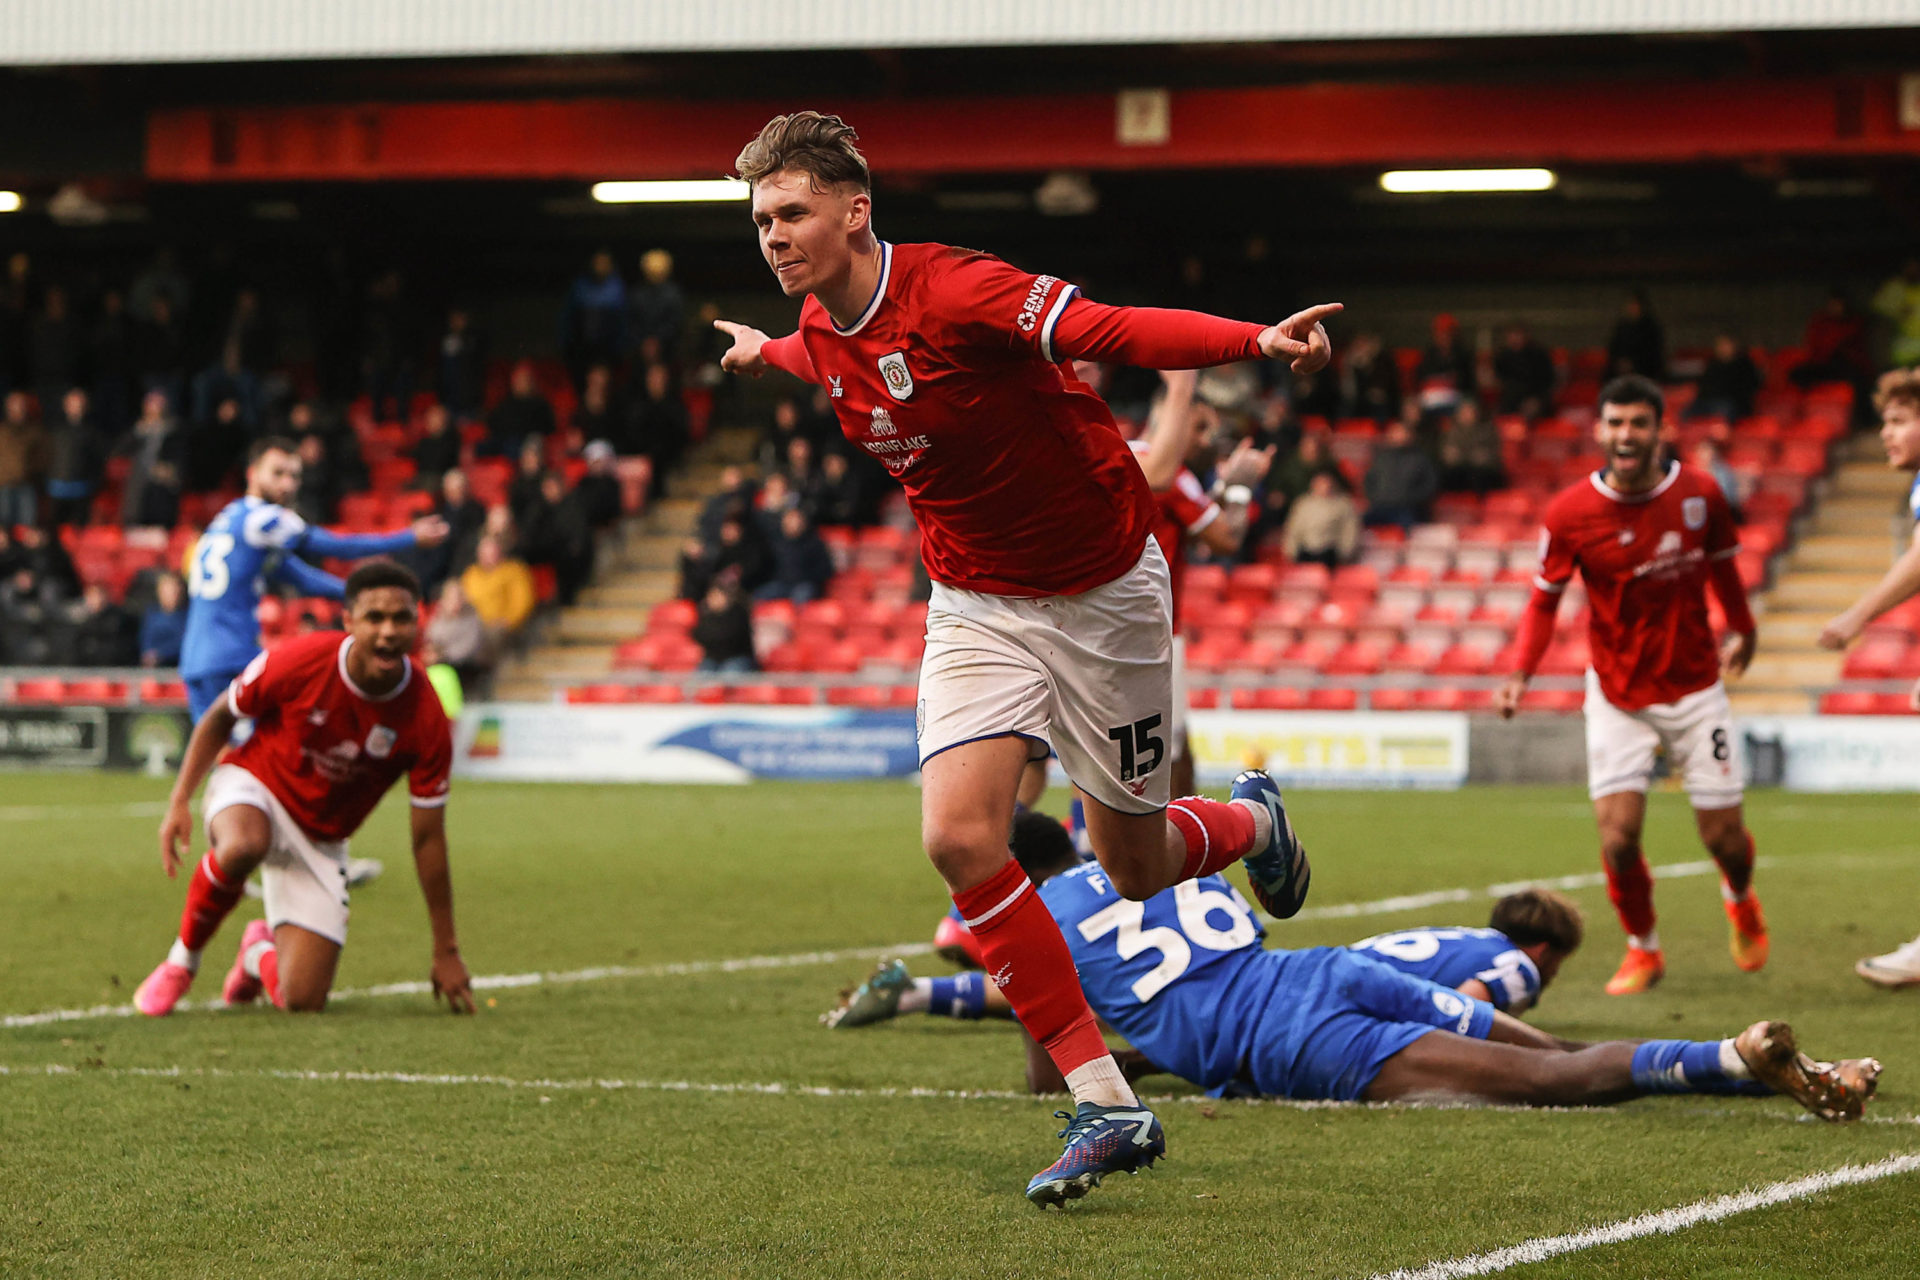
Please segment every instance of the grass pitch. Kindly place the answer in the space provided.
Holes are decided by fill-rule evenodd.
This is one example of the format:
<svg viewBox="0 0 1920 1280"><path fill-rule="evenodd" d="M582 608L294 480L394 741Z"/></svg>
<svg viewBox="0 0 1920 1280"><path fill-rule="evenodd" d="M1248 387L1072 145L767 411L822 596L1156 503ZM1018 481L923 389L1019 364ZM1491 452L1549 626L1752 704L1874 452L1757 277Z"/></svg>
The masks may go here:
<svg viewBox="0 0 1920 1280"><path fill-rule="evenodd" d="M1665 1097L1602 1110L1546 1113L1206 1103L1162 1079L1171 1158L1148 1176L1117 1179L1064 1213L1041 1215L1020 1197L1026 1178L1057 1155L1055 1101L1018 1097L1021 1057L1011 1027L913 1016L876 1029L828 1033L814 1019L888 945L926 939L946 900L917 849L917 792L903 784L670 788L459 785L449 814L461 942L474 974L618 972L485 990L477 1018L452 1019L423 994L351 995L322 1017L191 1010L162 1021L100 1016L0 1030L0 1276L1367 1276L1581 1230L1759 1185L1920 1150L1920 994L1870 989L1849 967L1920 930L1912 798L1755 795L1750 805L1775 950L1761 975L1735 971L1712 878L1663 880L1656 891L1670 974L1649 996L1621 1001L1599 993L1621 945L1602 889L1581 889L1591 936L1534 1019L1571 1038L1729 1035L1759 1016L1788 1017L1817 1055L1879 1055L1888 1066L1873 1122L1845 1129L1804 1120L1787 1102ZM165 951L182 890L159 873L154 834L165 782L94 775L0 774L0 1015L119 1004ZM1450 794L1299 793L1291 807L1316 864L1313 907L1596 869L1589 813L1574 790L1482 789ZM1920 1175L1910 1174L1682 1231L1577 1253L1517 1271L1526 1276L1910 1277L1920 1256ZM427 977L428 931L405 851L402 805L385 804L354 847L388 862L387 876L358 892L339 984L355 991ZM1423 923L1481 923L1487 903L1277 925L1272 943L1310 946ZM1657 865L1701 858L1681 797L1656 796L1648 846ZM212 946L194 999L215 997L243 921L245 905ZM765 968L697 964L756 955L791 959ZM836 962L790 958L865 949Z"/></svg>

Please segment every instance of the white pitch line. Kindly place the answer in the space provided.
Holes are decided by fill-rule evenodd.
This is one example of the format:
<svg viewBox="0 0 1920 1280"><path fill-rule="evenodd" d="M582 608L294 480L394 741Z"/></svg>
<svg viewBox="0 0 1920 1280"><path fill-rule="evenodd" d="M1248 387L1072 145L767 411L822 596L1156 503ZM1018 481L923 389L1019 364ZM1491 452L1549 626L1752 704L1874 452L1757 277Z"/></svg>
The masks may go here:
<svg viewBox="0 0 1920 1280"><path fill-rule="evenodd" d="M114 816L123 817L158 817L165 814L167 806L163 801L111 804L25 805L0 806L0 821L37 821L76 817Z"/></svg>
<svg viewBox="0 0 1920 1280"><path fill-rule="evenodd" d="M1550 878L1537 878L1492 884L1480 889L1457 888L1402 895L1364 902L1305 908L1290 919L1340 919L1425 909L1441 905L1502 897L1529 888L1572 890L1602 886L1607 882L1603 871ZM1651 866L1651 875L1657 879L1687 878L1719 873L1717 865L1711 859ZM1756 858L1756 867L1766 868L1774 864L1773 858Z"/></svg>
<svg viewBox="0 0 1920 1280"><path fill-rule="evenodd" d="M1647 1214L1578 1233L1528 1240L1514 1247L1378 1275L1372 1280L1464 1280L1600 1246L1616 1244L1657 1234L1672 1234L1691 1227L1847 1186L1857 1185L1920 1170L1920 1153L1890 1157L1868 1165L1854 1165Z"/></svg>

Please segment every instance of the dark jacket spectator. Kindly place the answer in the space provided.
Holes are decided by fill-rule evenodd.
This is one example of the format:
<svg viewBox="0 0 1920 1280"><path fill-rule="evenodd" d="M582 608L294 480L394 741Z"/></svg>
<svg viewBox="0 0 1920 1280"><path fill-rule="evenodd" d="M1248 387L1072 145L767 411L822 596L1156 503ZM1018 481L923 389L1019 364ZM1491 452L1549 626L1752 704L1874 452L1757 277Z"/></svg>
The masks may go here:
<svg viewBox="0 0 1920 1280"><path fill-rule="evenodd" d="M449 537L433 547L415 547L407 556L427 593L432 594L442 582L463 570L471 560L461 558L476 547L487 516L484 507L472 498L466 473L456 468L443 473L439 483L435 511L449 526Z"/></svg>
<svg viewBox="0 0 1920 1280"><path fill-rule="evenodd" d="M626 285L617 272L612 252L603 248L593 255L588 270L574 280L566 297L560 321L560 346L576 387L582 385L587 368L595 364L614 364L622 358L628 345Z"/></svg>
<svg viewBox="0 0 1920 1280"><path fill-rule="evenodd" d="M164 296L156 296L151 301L145 314L137 320L133 334L132 352L135 377L141 392L158 389L166 392L170 408L183 403L185 360L184 341L170 303Z"/></svg>
<svg viewBox="0 0 1920 1280"><path fill-rule="evenodd" d="M799 508L790 508L782 515L778 529L770 544L772 575L754 593L756 600L785 599L801 605L818 598L824 591L834 572L831 552Z"/></svg>
<svg viewBox="0 0 1920 1280"><path fill-rule="evenodd" d="M130 456L133 461L123 496L122 523L129 525L153 525L170 527L178 521L185 443L170 412L168 397L162 389L151 389L143 398L142 415L117 451Z"/></svg>
<svg viewBox="0 0 1920 1280"><path fill-rule="evenodd" d="M700 645L704 655L698 669L704 672L746 673L758 670L754 651L750 609L744 597L737 589L717 583L703 595L691 636Z"/></svg>
<svg viewBox="0 0 1920 1280"><path fill-rule="evenodd" d="M1301 437L1294 451L1279 458L1270 469L1264 489L1264 500L1260 526L1264 531L1276 528L1283 522L1292 503L1309 490L1315 477L1322 474L1330 475L1338 489L1351 492L1351 484L1332 456L1326 435L1320 432L1308 432Z"/></svg>
<svg viewBox="0 0 1920 1280"><path fill-rule="evenodd" d="M862 488L845 455L837 451L828 451L822 456L818 484L811 513L818 524L858 526L867 522Z"/></svg>
<svg viewBox="0 0 1920 1280"><path fill-rule="evenodd" d="M19 565L0 584L0 659L14 665L50 665L60 656L70 652L73 642L71 625L54 597L29 566Z"/></svg>
<svg viewBox="0 0 1920 1280"><path fill-rule="evenodd" d="M641 279L630 295L630 307L633 320L633 340L643 360L664 362L674 359L685 322L685 300L679 285L672 279L673 259L665 249L652 249L640 258Z"/></svg>
<svg viewBox="0 0 1920 1280"><path fill-rule="evenodd" d="M16 390L5 397L4 417L0 417L0 526L31 525L38 519L40 486L49 468L51 443L45 428L31 411L29 396Z"/></svg>
<svg viewBox="0 0 1920 1280"><path fill-rule="evenodd" d="M517 455L524 441L533 436L544 438L553 434L555 427L555 416L551 405L539 388L532 363L523 361L513 367L509 394L494 406L487 419L488 434L481 451L496 456L511 457Z"/></svg>
<svg viewBox="0 0 1920 1280"><path fill-rule="evenodd" d="M73 388L63 397L59 414L50 424L50 457L46 484L50 507L49 521L56 525L84 525L88 520L91 501L102 481L108 442L89 411L89 397L83 389Z"/></svg>
<svg viewBox="0 0 1920 1280"><path fill-rule="evenodd" d="M1653 314L1645 293L1637 290L1624 301L1620 319L1616 322L1608 343L1609 372L1614 375L1636 373L1657 381L1667 379L1667 360L1664 330Z"/></svg>
<svg viewBox="0 0 1920 1280"><path fill-rule="evenodd" d="M538 437L529 437L522 443L516 461L516 469L508 489L507 501L517 523L524 528L528 513L540 500L541 485L546 472L546 458L545 439Z"/></svg>
<svg viewBox="0 0 1920 1280"><path fill-rule="evenodd" d="M683 549L681 561L681 597L697 601L715 584L731 586L749 593L765 581L767 574L766 554L752 512L743 517L724 519L714 540L690 539Z"/></svg>
<svg viewBox="0 0 1920 1280"><path fill-rule="evenodd" d="M443 475L459 467L462 444L459 432L455 429L449 409L445 405L437 404L430 407L425 414L422 433L409 450L417 468L415 480L417 487L429 491L438 490Z"/></svg>
<svg viewBox="0 0 1920 1280"><path fill-rule="evenodd" d="M155 599L146 609L141 620L138 642L140 665L148 667L172 667L178 664L186 617L185 587L177 574L167 573L161 575L155 582Z"/></svg>
<svg viewBox="0 0 1920 1280"><path fill-rule="evenodd" d="M486 353L484 339L472 328L470 314L464 308L456 307L449 310L446 326L438 342L435 388L440 403L458 419L465 420L476 415L481 408L484 384Z"/></svg>
<svg viewBox="0 0 1920 1280"><path fill-rule="evenodd" d="M722 470L719 487L704 503L695 524L695 536L707 544L717 541L721 525L728 519L745 519L755 506L757 497L756 487L740 466L727 466Z"/></svg>
<svg viewBox="0 0 1920 1280"><path fill-rule="evenodd" d="M757 461L762 474L769 474L785 466L789 448L792 440L814 438L815 433L803 418L799 405L792 398L783 398L775 404L772 415L757 453Z"/></svg>
<svg viewBox="0 0 1920 1280"><path fill-rule="evenodd" d="M620 452L631 424L624 403L614 391L609 367L597 364L587 371L579 402L574 410L569 423L569 448L579 448L592 441L605 440ZM628 448L623 452L636 453L636 449Z"/></svg>
<svg viewBox="0 0 1920 1280"><path fill-rule="evenodd" d="M1457 321L1451 314L1441 313L1432 320L1430 341L1423 350L1414 374L1414 393L1424 414L1433 415L1447 414L1474 390L1475 383L1475 362L1473 353L1460 333Z"/></svg>
<svg viewBox="0 0 1920 1280"><path fill-rule="evenodd" d="M91 379L91 398L99 429L111 440L129 425L133 417L133 395L135 328L120 291L110 289L101 299L101 313L94 324L89 337L88 362Z"/></svg>
<svg viewBox="0 0 1920 1280"><path fill-rule="evenodd" d="M1500 413L1521 415L1531 420L1545 415L1552 402L1556 376L1551 354L1545 347L1532 338L1524 327L1516 324L1506 328L1500 349L1493 356L1493 371L1498 390L1498 409Z"/></svg>
<svg viewBox="0 0 1920 1280"><path fill-rule="evenodd" d="M139 658L138 638L139 624L131 612L113 601L102 584L92 583L87 586L80 601L69 609L74 629L74 659L77 665L95 667L121 667L137 665Z"/></svg>
<svg viewBox="0 0 1920 1280"><path fill-rule="evenodd" d="M524 553L530 563L548 565L554 569L560 604L572 605L581 587L591 578L594 555L593 529L578 495L566 492L561 476L550 471L541 478L539 491L521 521Z"/></svg>
<svg viewBox="0 0 1920 1280"><path fill-rule="evenodd" d="M68 389L81 384L86 342L81 324L70 312L66 290L55 284L45 291L41 313L31 324L29 343L34 382L43 412L51 408Z"/></svg>
<svg viewBox="0 0 1920 1280"><path fill-rule="evenodd" d="M25 526L18 530L11 554L15 566L30 569L48 601L68 600L80 593L79 577L72 560L58 538L37 527Z"/></svg>
<svg viewBox="0 0 1920 1280"><path fill-rule="evenodd" d="M339 480L330 463L324 440L318 434L308 434L298 440L298 454L302 463L302 475L294 506L299 515L310 524L323 525L333 523L342 489Z"/></svg>
<svg viewBox="0 0 1920 1280"><path fill-rule="evenodd" d="M574 487L590 524L595 530L606 529L619 519L623 508L621 487L615 469L615 452L606 440L594 439L585 446L582 454L588 468Z"/></svg>
<svg viewBox="0 0 1920 1280"><path fill-rule="evenodd" d="M630 443L633 451L651 459L654 467L656 494L690 442L690 422L685 404L673 388L670 370L662 363L648 365L643 376L643 394L633 407Z"/></svg>
<svg viewBox="0 0 1920 1280"><path fill-rule="evenodd" d="M1721 417L1735 422L1751 416L1756 397L1763 384L1763 376L1750 354L1731 334L1721 334L1716 337L1712 354L1698 379L1696 396L1688 411L1687 417Z"/></svg>
<svg viewBox="0 0 1920 1280"><path fill-rule="evenodd" d="M1506 480L1502 443L1498 428L1484 416L1477 400L1463 400L1440 430L1439 444L1442 489L1451 492L1473 492L1481 495L1505 486Z"/></svg>
<svg viewBox="0 0 1920 1280"><path fill-rule="evenodd" d="M206 492L220 487L234 471L245 455L250 433L240 401L233 396L225 396L216 401L209 419L187 419L183 428L187 472L184 485L193 492Z"/></svg>
<svg viewBox="0 0 1920 1280"><path fill-rule="evenodd" d="M1360 333L1354 340L1340 373L1342 416L1356 418L1366 417L1383 422L1398 414L1401 398L1400 378L1394 358L1383 346L1378 336L1370 333Z"/></svg>
<svg viewBox="0 0 1920 1280"><path fill-rule="evenodd" d="M1364 522L1369 526L1392 524L1407 528L1426 520L1439 487L1439 478L1433 460L1414 440L1405 423L1397 421L1389 424L1365 474L1364 489L1368 504Z"/></svg>
<svg viewBox="0 0 1920 1280"><path fill-rule="evenodd" d="M416 349L421 326L401 272L389 269L373 279L368 287L361 310L359 340L361 390L371 398L374 415L381 422L403 418L413 387Z"/></svg>

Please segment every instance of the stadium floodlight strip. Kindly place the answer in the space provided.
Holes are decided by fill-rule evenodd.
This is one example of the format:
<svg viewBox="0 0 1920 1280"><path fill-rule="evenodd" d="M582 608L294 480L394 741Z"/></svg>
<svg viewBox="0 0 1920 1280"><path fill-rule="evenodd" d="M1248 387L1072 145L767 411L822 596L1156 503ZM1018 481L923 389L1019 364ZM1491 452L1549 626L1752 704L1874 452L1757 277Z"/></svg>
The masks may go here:
<svg viewBox="0 0 1920 1280"><path fill-rule="evenodd" d="M602 203L691 203L741 201L751 197L751 185L736 179L703 180L607 181L595 183L591 189L592 198Z"/></svg>
<svg viewBox="0 0 1920 1280"><path fill-rule="evenodd" d="M1388 171L1380 175L1379 184L1384 191L1399 194L1470 193L1493 192L1533 192L1549 190L1557 185L1558 177L1552 170L1541 168L1490 168L1486 169L1413 170Z"/></svg>
<svg viewBox="0 0 1920 1280"><path fill-rule="evenodd" d="M0 213L18 212L23 206L23 198L19 192L8 190L0 190Z"/></svg>

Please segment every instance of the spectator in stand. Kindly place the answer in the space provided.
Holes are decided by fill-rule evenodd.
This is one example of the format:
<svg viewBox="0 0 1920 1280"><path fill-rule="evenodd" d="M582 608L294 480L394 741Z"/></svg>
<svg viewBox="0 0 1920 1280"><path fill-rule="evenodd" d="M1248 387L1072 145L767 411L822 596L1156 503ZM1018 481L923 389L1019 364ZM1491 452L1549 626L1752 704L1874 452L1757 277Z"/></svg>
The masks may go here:
<svg viewBox="0 0 1920 1280"><path fill-rule="evenodd" d="M1378 335L1364 332L1356 335L1340 373L1342 417L1370 418L1377 422L1385 422L1398 414L1401 398L1399 373L1391 353L1385 350Z"/></svg>
<svg viewBox="0 0 1920 1280"><path fill-rule="evenodd" d="M817 492L820 480L813 442L801 436L788 442L782 472L796 501L801 505L810 507L812 502L817 500Z"/></svg>
<svg viewBox="0 0 1920 1280"><path fill-rule="evenodd" d="M502 643L511 641L525 625L536 607L537 597L533 576L526 562L510 554L500 538L490 533L480 539L476 559L458 579L462 592L484 624L496 652Z"/></svg>
<svg viewBox="0 0 1920 1280"><path fill-rule="evenodd" d="M617 522L623 511L622 491L616 470L616 453L606 440L593 439L585 447L582 454L588 468L574 488L590 525L596 531L607 529Z"/></svg>
<svg viewBox="0 0 1920 1280"><path fill-rule="evenodd" d="M723 520L713 541L690 539L683 547L680 569L682 598L699 601L716 582L731 585L750 593L766 579L766 557L757 526L750 513Z"/></svg>
<svg viewBox="0 0 1920 1280"><path fill-rule="evenodd" d="M1439 441L1440 478L1442 490L1450 492L1471 492L1482 496L1493 490L1503 488L1507 482L1501 437L1497 427L1487 419L1478 401L1470 397L1461 401L1450 418L1442 424Z"/></svg>
<svg viewBox="0 0 1920 1280"><path fill-rule="evenodd" d="M192 283L180 266L175 250L167 245L157 249L151 262L134 278L129 290L127 306L137 319L145 319L151 316L157 304L164 304L175 318L184 317L190 308L192 299Z"/></svg>
<svg viewBox="0 0 1920 1280"><path fill-rule="evenodd" d="M324 440L317 434L308 434L298 439L298 455L302 464L301 478L294 505L299 516L309 524L323 526L334 523L342 490L337 475L331 466Z"/></svg>
<svg viewBox="0 0 1920 1280"><path fill-rule="evenodd" d="M1845 291L1836 288L1831 291L1822 307L1809 321L1803 339L1804 359L1789 372L1789 378L1802 389L1824 382L1843 382L1855 385L1857 398L1863 403L1867 398L1867 382L1872 373L1865 319L1855 311Z"/></svg>
<svg viewBox="0 0 1920 1280"><path fill-rule="evenodd" d="M762 474L771 474L785 465L791 443L797 439L810 439L814 436L804 421L798 403L790 397L776 401L765 437L760 443L757 455L758 464Z"/></svg>
<svg viewBox="0 0 1920 1280"><path fill-rule="evenodd" d="M183 402L184 382L184 342L171 305L164 296L155 296L136 324L133 336L133 362L136 381L142 394L156 390L165 393L170 408Z"/></svg>
<svg viewBox="0 0 1920 1280"><path fill-rule="evenodd" d="M704 652L697 669L703 673L744 674L759 670L754 650L750 609L740 589L731 583L717 582L703 594L691 635Z"/></svg>
<svg viewBox="0 0 1920 1280"><path fill-rule="evenodd" d="M14 563L29 568L46 593L46 597L51 603L69 599L78 594L80 589L79 577L72 560L58 538L38 527L29 525L17 528L13 551Z"/></svg>
<svg viewBox="0 0 1920 1280"><path fill-rule="evenodd" d="M1414 374L1415 394L1423 414L1432 420L1450 414L1475 387L1475 356L1460 332L1456 318L1447 312L1433 317L1429 342L1423 350Z"/></svg>
<svg viewBox="0 0 1920 1280"><path fill-rule="evenodd" d="M1747 349L1732 334L1722 333L1715 337L1711 355L1697 381L1697 393L1685 416L1692 419L1715 417L1737 422L1752 415L1755 399L1764 382L1763 375Z"/></svg>
<svg viewBox="0 0 1920 1280"><path fill-rule="evenodd" d="M189 419L183 433L186 456L185 487L194 492L207 492L220 488L232 474L236 463L246 455L250 436L239 401L231 396L218 400L210 420Z"/></svg>
<svg viewBox="0 0 1920 1280"><path fill-rule="evenodd" d="M838 450L828 450L821 457L820 480L811 516L822 525L856 526L866 523L865 504L861 486L850 466L846 455Z"/></svg>
<svg viewBox="0 0 1920 1280"><path fill-rule="evenodd" d="M33 525L38 519L41 484L48 471L50 459L50 440L44 427L33 412L31 399L24 391L7 393L4 404L4 416L0 418L0 526Z"/></svg>
<svg viewBox="0 0 1920 1280"><path fill-rule="evenodd" d="M0 396L14 389L24 389L31 384L28 337L33 290L31 259L25 252L16 252L8 256L5 278L0 281Z"/></svg>
<svg viewBox="0 0 1920 1280"><path fill-rule="evenodd" d="M574 409L569 424L569 449L577 449L590 441L603 440L613 443L624 441L628 434L629 423L625 407L614 391L610 368L603 363L588 369L579 402Z"/></svg>
<svg viewBox="0 0 1920 1280"><path fill-rule="evenodd" d="M644 253L639 261L641 278L632 291L630 305L634 328L633 340L645 360L668 362L675 357L685 324L685 302L683 293L672 277L674 264L671 254L657 247Z"/></svg>
<svg viewBox="0 0 1920 1280"><path fill-rule="evenodd" d="M499 540L504 551L511 553L519 546L519 531L510 508L503 502L487 508L480 528L469 543L463 545L455 556L455 572L462 572L477 559L480 540L490 536Z"/></svg>
<svg viewBox="0 0 1920 1280"><path fill-rule="evenodd" d="M108 290L101 299L101 312L89 335L88 362L91 379L91 398L99 430L109 439L117 437L132 421L135 331L120 290Z"/></svg>
<svg viewBox="0 0 1920 1280"><path fill-rule="evenodd" d="M191 417L203 423L211 418L215 405L228 397L238 402L241 420L250 435L260 427L263 415L260 402L259 373L272 367L275 354L275 341L255 290L242 287L237 293L214 361L193 379Z"/></svg>
<svg viewBox="0 0 1920 1280"><path fill-rule="evenodd" d="M776 471L762 483L754 511L755 523L763 541L768 541L777 533L780 523L786 512L800 507L799 497L784 473Z"/></svg>
<svg viewBox="0 0 1920 1280"><path fill-rule="evenodd" d="M524 360L515 364L510 375L509 393L497 403L487 417L488 434L475 451L489 456L512 457L518 454L524 441L535 436L542 438L552 435L555 429L555 416L551 405L539 388L533 363Z"/></svg>
<svg viewBox="0 0 1920 1280"><path fill-rule="evenodd" d="M1319 418L1330 422L1340 416L1340 388L1337 373L1332 369L1310 373L1292 373L1285 408L1291 411L1282 418L1265 424L1269 433L1290 421L1295 422L1302 418Z"/></svg>
<svg viewBox="0 0 1920 1280"><path fill-rule="evenodd" d="M1875 294L1872 303L1873 310L1888 321L1892 327L1888 358L1895 366L1910 367L1920 363L1920 257L1906 260L1898 274L1888 279Z"/></svg>
<svg viewBox="0 0 1920 1280"><path fill-rule="evenodd" d="M1645 290L1635 290L1623 301L1621 314L1612 331L1608 345L1608 366L1610 375L1638 374L1660 383L1667 379L1668 370L1664 329L1654 315Z"/></svg>
<svg viewBox="0 0 1920 1280"><path fill-rule="evenodd" d="M138 643L139 623L130 611L113 601L103 583L88 583L79 601L67 609L74 634L73 659L76 665L88 667L129 667L137 664L140 656Z"/></svg>
<svg viewBox="0 0 1920 1280"><path fill-rule="evenodd" d="M427 491L439 490L443 476L459 467L462 443L459 433L455 430L451 413L445 405L433 404L424 413L421 434L408 451L416 465L415 485Z"/></svg>
<svg viewBox="0 0 1920 1280"><path fill-rule="evenodd" d="M484 340L472 327L470 313L462 306L449 309L445 327L437 346L435 389L440 404L460 422L477 417L483 403L486 353Z"/></svg>
<svg viewBox="0 0 1920 1280"><path fill-rule="evenodd" d="M139 662L144 668L177 667L185 628L186 602L184 584L179 575L167 571L156 578L154 599L142 614L138 638Z"/></svg>
<svg viewBox="0 0 1920 1280"><path fill-rule="evenodd" d="M1523 416L1530 422L1545 416L1552 404L1556 381L1556 373L1550 352L1530 335L1526 328L1517 322L1505 328L1501 346L1493 358L1493 372L1498 391L1498 413Z"/></svg>
<svg viewBox="0 0 1920 1280"><path fill-rule="evenodd" d="M402 274L397 270L385 270L369 284L361 312L360 363L363 393L371 397L374 416L380 423L403 419L414 384L414 358L419 326Z"/></svg>
<svg viewBox="0 0 1920 1280"><path fill-rule="evenodd" d="M447 522L449 531L446 539L431 547L417 547L406 557L423 584L423 592L429 595L437 591L441 583L464 569L468 562L458 558L466 549L476 546L487 515L483 506L473 499L466 474L457 468L446 471L440 478L434 512Z"/></svg>
<svg viewBox="0 0 1920 1280"><path fill-rule="evenodd" d="M1721 490L1731 509L1736 523L1745 522L1741 510L1744 500L1744 488L1737 473L1726 460L1718 442L1710 438L1703 438L1696 444L1692 458L1693 465L1709 473Z"/></svg>
<svg viewBox="0 0 1920 1280"><path fill-rule="evenodd" d="M662 492L666 475L673 469L690 441L690 420L685 404L673 388L670 370L664 364L654 363L646 366L643 376L643 395L633 408L630 442L634 452L648 457L653 465L655 495Z"/></svg>
<svg viewBox="0 0 1920 1280"><path fill-rule="evenodd" d="M20 564L0 584L0 658L13 665L51 665L56 655L70 651L72 640L63 613L57 606L57 596L50 592L30 565Z"/></svg>
<svg viewBox="0 0 1920 1280"><path fill-rule="evenodd" d="M178 522L185 443L173 417L167 392L161 388L151 388L143 395L141 415L127 437L118 445L118 452L131 456L132 463L123 495L122 524L171 527Z"/></svg>
<svg viewBox="0 0 1920 1280"><path fill-rule="evenodd" d="M362 453L359 439L341 415L312 400L299 400L288 406L282 426L269 433L297 441L307 434L319 435L325 444L327 456L344 492L365 490L370 487L370 474Z"/></svg>
<svg viewBox="0 0 1920 1280"><path fill-rule="evenodd" d="M756 600L788 599L798 606L821 597L834 572L831 553L803 511L790 507L782 516L771 545L772 576L753 593Z"/></svg>
<svg viewBox="0 0 1920 1280"><path fill-rule="evenodd" d="M509 485L507 500L516 522L523 530L527 522L527 513L539 502L541 482L546 472L546 441L540 437L529 437L522 443L517 459L515 473Z"/></svg>
<svg viewBox="0 0 1920 1280"><path fill-rule="evenodd" d="M62 396L60 412L50 425L50 458L46 484L50 508L48 522L55 526L87 524L92 499L102 482L106 444L89 411L88 394L76 386Z"/></svg>
<svg viewBox="0 0 1920 1280"><path fill-rule="evenodd" d="M1368 527L1394 525L1406 530L1427 520L1439 486L1439 477L1432 459L1415 441L1405 422L1395 421L1387 426L1363 479L1367 506L1364 521Z"/></svg>
<svg viewBox="0 0 1920 1280"><path fill-rule="evenodd" d="M478 691L490 675L492 667L491 641L486 624L467 599L460 580L450 578L439 589L432 617L424 631L425 639L455 671L464 687Z"/></svg>
<svg viewBox="0 0 1920 1280"><path fill-rule="evenodd" d="M721 524L729 518L744 519L754 509L757 499L757 488L743 468L737 465L729 465L722 469L719 487L704 503L695 525L695 535L701 542L712 543L717 541Z"/></svg>
<svg viewBox="0 0 1920 1280"><path fill-rule="evenodd" d="M573 604L581 587L591 579L595 548L591 523L577 494L569 493L560 474L549 470L540 477L538 492L521 519L523 552L530 563L549 566L554 570L559 601L564 606Z"/></svg>
<svg viewBox="0 0 1920 1280"><path fill-rule="evenodd" d="M32 323L29 334L29 344L34 386L43 413L49 410L66 390L81 382L86 340L79 321L71 314L66 289L51 284L45 291L40 315Z"/></svg>
<svg viewBox="0 0 1920 1280"><path fill-rule="evenodd" d="M1308 490L1293 501L1282 530L1282 542L1289 559L1297 563L1321 563L1332 569L1351 561L1358 546L1361 524L1358 508L1351 495L1341 488L1331 473L1323 471L1314 474Z"/></svg>
<svg viewBox="0 0 1920 1280"><path fill-rule="evenodd" d="M587 270L574 280L568 291L560 320L560 348L576 389L583 386L586 370L594 364L616 364L622 359L629 343L626 285L617 270L612 252L603 248L594 252Z"/></svg>

